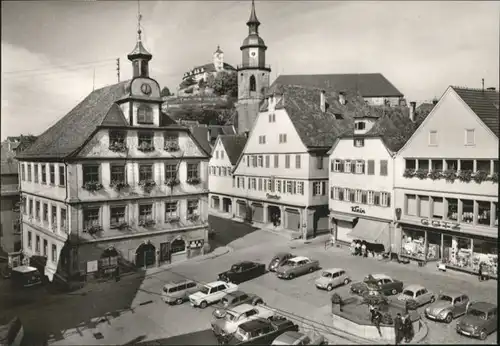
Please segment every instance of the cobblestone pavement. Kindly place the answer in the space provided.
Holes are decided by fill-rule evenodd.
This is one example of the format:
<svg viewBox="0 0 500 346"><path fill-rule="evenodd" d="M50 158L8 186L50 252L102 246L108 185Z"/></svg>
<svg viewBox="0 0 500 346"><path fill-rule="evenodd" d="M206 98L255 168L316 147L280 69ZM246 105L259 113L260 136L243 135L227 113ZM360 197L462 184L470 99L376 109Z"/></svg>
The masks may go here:
<svg viewBox="0 0 500 346"><path fill-rule="evenodd" d="M314 244L305 244L299 241L289 241L278 235L263 231L254 231L235 241L239 249L220 257L201 262L187 262L147 277L143 282L132 304L135 308L108 322L100 323L93 329L88 329L77 335L68 336L64 339L53 343L58 345L81 344L126 343L132 340L152 341L163 344L206 343L205 336L209 334L210 321L212 308L202 310L193 308L187 304L176 306L165 305L159 298L162 286L168 281L184 276L203 282L209 282L216 279L217 274L229 268L231 264L243 260L253 260L267 263L277 251L290 251L298 255L305 255L319 260L323 268L334 267L343 267L348 270L353 280L360 280L369 273L385 273L408 284L419 283L436 292L452 288L468 294L475 300L483 300L496 303L497 287L494 281L480 282L473 276L453 272L441 273L431 266L420 268L415 265L404 265L391 262L383 262L370 258L351 257L345 250L334 248L325 250L322 242ZM329 337L333 343L347 343L341 333L315 324L310 321L315 319L315 311L323 309L329 302L329 293L315 289L313 283L320 273L309 274L290 281L279 280L274 274L270 273L240 285L241 289L261 295L268 305L278 309L286 315L294 317L300 325L318 330ZM429 333L426 343L432 344L443 343L463 344L496 343L496 333L490 335L486 342L459 336L454 330L456 322L447 325L426 320L429 326ZM347 294L348 286L336 289L341 295ZM333 333L342 335L336 337ZM139 304L151 302L145 305Z"/></svg>

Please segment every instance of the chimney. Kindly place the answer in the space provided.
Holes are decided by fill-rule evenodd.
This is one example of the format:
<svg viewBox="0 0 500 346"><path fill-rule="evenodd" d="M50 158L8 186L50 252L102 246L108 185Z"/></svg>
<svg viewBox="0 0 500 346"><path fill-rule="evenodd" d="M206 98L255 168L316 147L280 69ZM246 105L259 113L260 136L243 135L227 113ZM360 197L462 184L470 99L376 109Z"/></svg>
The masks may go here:
<svg viewBox="0 0 500 346"><path fill-rule="evenodd" d="M346 100L345 93L343 92L339 92L339 101L341 105L345 105L346 104Z"/></svg>
<svg viewBox="0 0 500 346"><path fill-rule="evenodd" d="M437 99L433 99L432 102L433 105L435 105L439 102L438 101Z"/></svg>
<svg viewBox="0 0 500 346"><path fill-rule="evenodd" d="M247 139L249 135L249 131L245 131L244 134Z"/></svg>
<svg viewBox="0 0 500 346"><path fill-rule="evenodd" d="M496 88L494 87L489 87L485 90L490 91L496 91Z"/></svg>
<svg viewBox="0 0 500 346"><path fill-rule="evenodd" d="M410 102L410 113L409 117L412 122L416 121L415 120L416 103L417 102Z"/></svg>
<svg viewBox="0 0 500 346"><path fill-rule="evenodd" d="M320 94L320 108L322 112L326 112L326 107L325 92L323 89Z"/></svg>

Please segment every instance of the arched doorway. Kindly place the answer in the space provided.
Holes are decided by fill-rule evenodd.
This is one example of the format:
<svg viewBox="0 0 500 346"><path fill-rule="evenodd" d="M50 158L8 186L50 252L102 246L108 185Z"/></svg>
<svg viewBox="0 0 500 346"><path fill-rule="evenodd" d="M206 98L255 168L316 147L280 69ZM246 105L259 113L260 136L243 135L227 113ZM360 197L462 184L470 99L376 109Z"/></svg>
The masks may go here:
<svg viewBox="0 0 500 346"><path fill-rule="evenodd" d="M185 240L181 238L177 238L171 242L171 261L174 262L186 260L188 255L186 249L186 244Z"/></svg>
<svg viewBox="0 0 500 346"><path fill-rule="evenodd" d="M140 245L136 251L136 266L139 267L150 266L155 264L156 258L156 249L154 245L150 243L145 243Z"/></svg>

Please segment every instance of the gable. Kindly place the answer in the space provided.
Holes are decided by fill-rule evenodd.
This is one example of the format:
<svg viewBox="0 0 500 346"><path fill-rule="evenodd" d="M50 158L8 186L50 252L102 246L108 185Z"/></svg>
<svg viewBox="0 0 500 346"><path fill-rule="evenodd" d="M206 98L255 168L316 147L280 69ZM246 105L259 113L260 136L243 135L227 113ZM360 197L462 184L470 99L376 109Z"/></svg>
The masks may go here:
<svg viewBox="0 0 500 346"><path fill-rule="evenodd" d="M454 158L487 158L498 157L498 139L491 131L455 92L450 86L447 90L438 103L406 144L400 151L400 154L405 157ZM475 145L471 146L465 145L466 129L474 130L475 138ZM430 131L437 131L437 146L429 146L429 135Z"/></svg>
<svg viewBox="0 0 500 346"><path fill-rule="evenodd" d="M128 123L125 117L121 108L117 104L113 104L106 115L102 123L103 126L126 126L129 124Z"/></svg>
<svg viewBox="0 0 500 346"><path fill-rule="evenodd" d="M231 162L225 147L220 138L221 137L217 138L216 142L212 151L212 156L210 160L210 164L216 166L232 166Z"/></svg>

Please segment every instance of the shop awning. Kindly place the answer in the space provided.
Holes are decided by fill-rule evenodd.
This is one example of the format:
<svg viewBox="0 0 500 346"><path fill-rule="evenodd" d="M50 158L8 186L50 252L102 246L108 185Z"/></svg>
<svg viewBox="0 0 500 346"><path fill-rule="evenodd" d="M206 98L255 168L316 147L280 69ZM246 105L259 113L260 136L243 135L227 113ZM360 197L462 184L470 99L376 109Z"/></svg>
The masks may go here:
<svg viewBox="0 0 500 346"><path fill-rule="evenodd" d="M337 220L339 220L348 222L352 222L358 217L346 214L331 212L330 215L330 217L334 218Z"/></svg>
<svg viewBox="0 0 500 346"><path fill-rule="evenodd" d="M366 242L381 244L385 246L388 242L388 235L384 234L386 229L388 229L389 225L388 223L378 221L359 218L357 223L353 230L347 235L354 239L358 239L368 241Z"/></svg>

